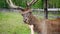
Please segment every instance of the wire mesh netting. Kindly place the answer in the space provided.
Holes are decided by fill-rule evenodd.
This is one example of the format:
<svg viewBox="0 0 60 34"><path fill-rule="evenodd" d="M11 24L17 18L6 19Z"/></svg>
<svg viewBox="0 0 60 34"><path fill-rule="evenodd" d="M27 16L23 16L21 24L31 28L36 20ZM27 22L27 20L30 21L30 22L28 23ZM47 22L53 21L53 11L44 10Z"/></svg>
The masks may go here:
<svg viewBox="0 0 60 34"><path fill-rule="evenodd" d="M50 19L55 18L59 18L60 16L60 11L48 11L48 17L49 19L52 18ZM44 11L41 9L37 9L35 10L36 9L32 10L34 15L41 18L44 18Z"/></svg>

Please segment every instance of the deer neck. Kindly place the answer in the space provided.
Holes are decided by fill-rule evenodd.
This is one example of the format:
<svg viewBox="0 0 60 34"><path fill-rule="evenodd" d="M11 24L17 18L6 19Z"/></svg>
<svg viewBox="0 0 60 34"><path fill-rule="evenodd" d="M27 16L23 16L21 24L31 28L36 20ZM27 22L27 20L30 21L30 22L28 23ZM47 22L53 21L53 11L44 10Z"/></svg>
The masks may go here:
<svg viewBox="0 0 60 34"><path fill-rule="evenodd" d="M30 24L34 24L32 25L39 23L39 19L37 18L32 14L28 17L29 19Z"/></svg>

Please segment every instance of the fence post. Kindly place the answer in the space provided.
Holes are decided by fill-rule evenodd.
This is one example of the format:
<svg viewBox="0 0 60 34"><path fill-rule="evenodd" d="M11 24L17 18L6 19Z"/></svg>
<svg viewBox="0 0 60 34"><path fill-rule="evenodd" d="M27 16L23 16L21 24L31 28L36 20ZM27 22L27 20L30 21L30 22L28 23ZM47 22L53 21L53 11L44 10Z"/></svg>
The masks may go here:
<svg viewBox="0 0 60 34"><path fill-rule="evenodd" d="M45 0L44 1L44 16L47 20L48 18L48 14L47 5L48 5L47 2L49 1Z"/></svg>

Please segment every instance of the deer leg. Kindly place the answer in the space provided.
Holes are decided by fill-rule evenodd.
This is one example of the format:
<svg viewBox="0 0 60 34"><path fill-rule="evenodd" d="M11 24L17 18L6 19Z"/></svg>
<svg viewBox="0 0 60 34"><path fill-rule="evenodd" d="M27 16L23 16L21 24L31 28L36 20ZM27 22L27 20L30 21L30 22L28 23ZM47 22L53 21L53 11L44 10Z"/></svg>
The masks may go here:
<svg viewBox="0 0 60 34"><path fill-rule="evenodd" d="M31 34L34 34L34 29L33 31L34 26L33 25L29 25L29 26L31 30Z"/></svg>
<svg viewBox="0 0 60 34"><path fill-rule="evenodd" d="M41 34L47 34L47 24L44 20L41 24L41 30L42 28Z"/></svg>

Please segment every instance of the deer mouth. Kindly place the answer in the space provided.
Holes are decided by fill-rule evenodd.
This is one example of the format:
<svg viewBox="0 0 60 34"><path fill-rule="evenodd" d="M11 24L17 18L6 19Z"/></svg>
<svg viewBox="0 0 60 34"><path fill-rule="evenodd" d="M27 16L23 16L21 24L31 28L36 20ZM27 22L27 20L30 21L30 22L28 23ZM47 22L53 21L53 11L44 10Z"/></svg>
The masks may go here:
<svg viewBox="0 0 60 34"><path fill-rule="evenodd" d="M24 21L23 19L24 23L28 23L28 20L26 18Z"/></svg>

